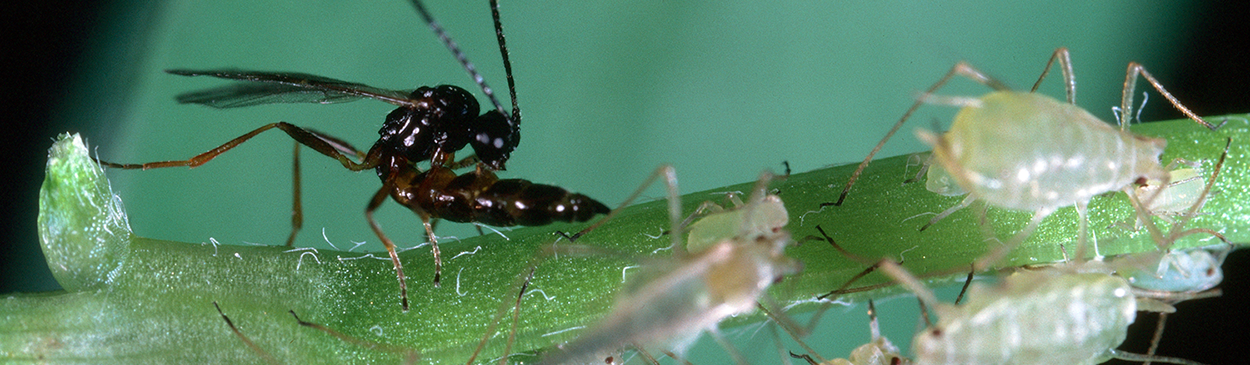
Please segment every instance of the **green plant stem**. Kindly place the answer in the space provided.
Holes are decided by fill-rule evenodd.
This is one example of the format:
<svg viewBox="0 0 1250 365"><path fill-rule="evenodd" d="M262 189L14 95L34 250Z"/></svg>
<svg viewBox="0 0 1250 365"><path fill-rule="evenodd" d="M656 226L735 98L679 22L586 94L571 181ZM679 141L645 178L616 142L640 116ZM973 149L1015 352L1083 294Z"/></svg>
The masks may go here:
<svg viewBox="0 0 1250 365"><path fill-rule="evenodd" d="M66 292L10 295L0 300L0 359L7 361L117 363L260 363L265 361L233 334L211 304L216 301L241 332L282 363L399 363L403 354L369 349L297 324L289 312L362 340L413 348L429 363L457 363L468 359L500 307L514 302L517 282L540 247L557 241L556 230L577 230L585 225L557 225L508 231L507 239L494 234L443 244L444 278L442 288L432 286L433 259L424 247L401 253L413 310L401 312L394 270L385 255L278 247L196 244L145 239L131 234L123 210L77 137L64 137L53 147L41 196L39 224L49 266ZM849 251L864 257L905 259L907 268L920 275L964 267L998 243L987 243L975 207L956 213L923 232L916 230L932 216L963 199L927 193L922 183L901 184L917 167L908 165L909 155L876 160L866 171L843 206L819 208L820 203L834 200L855 165L846 165L797 174L773 184L790 212L789 228L800 243L786 252L804 263L804 271L774 286L772 297L791 308L814 308L813 298L841 285L866 266L842 256L822 241L804 240L819 225ZM523 301L516 350L546 348L577 336L575 327L588 325L610 309L628 259L593 257L557 257L541 263ZM1250 242L1250 180L1250 126L1242 119L1234 119L1214 133L1185 120L1136 125L1133 132L1169 139L1165 162L1175 158L1204 162L1205 175L1230 136L1234 142L1213 194L1200 215L1187 228L1204 227L1219 231L1234 242ZM635 205L577 243L648 255L667 244L667 237L653 238L668 227L663 201ZM1156 246L1145 231L1132 231L1133 213L1122 193L1096 197L1091 204L1090 225L1102 256L1152 251ZM1061 243L1072 248L1076 241L1076 213L1061 208L1003 262L1006 267L1062 261ZM999 238L1009 237L1026 223L1031 213L990 209L986 217ZM682 196L686 214L702 201L719 199L718 191L749 191L751 182ZM502 355L509 322L505 320L478 360L483 361ZM1175 248L1211 245L1203 234L1180 239ZM863 279L863 286L886 281L875 273ZM889 289L857 294L870 297L888 294ZM735 321L759 321L759 316Z"/></svg>

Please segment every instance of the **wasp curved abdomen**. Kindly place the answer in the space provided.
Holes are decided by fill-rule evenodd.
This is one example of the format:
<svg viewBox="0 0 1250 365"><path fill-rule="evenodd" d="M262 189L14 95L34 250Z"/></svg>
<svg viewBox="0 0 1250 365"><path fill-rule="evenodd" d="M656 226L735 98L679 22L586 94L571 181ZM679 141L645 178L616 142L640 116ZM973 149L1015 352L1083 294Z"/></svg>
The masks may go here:
<svg viewBox="0 0 1250 365"><path fill-rule="evenodd" d="M495 182L477 197L476 204L480 209L477 218L478 222L497 222L501 225L539 226L549 224L554 221L571 222L584 222L599 214L606 214L611 210L605 205L582 194L572 193L560 187L534 183L521 179L508 179Z"/></svg>
<svg viewBox="0 0 1250 365"><path fill-rule="evenodd" d="M437 167L414 177L420 183L409 188L406 196L429 215L455 222L474 222L495 226L542 226L556 221L567 222L584 222L599 214L607 214L610 210L606 205L582 194L572 193L562 188L550 185L538 184L522 179L511 179L499 180L494 173L486 169L479 169L457 176L449 168Z"/></svg>

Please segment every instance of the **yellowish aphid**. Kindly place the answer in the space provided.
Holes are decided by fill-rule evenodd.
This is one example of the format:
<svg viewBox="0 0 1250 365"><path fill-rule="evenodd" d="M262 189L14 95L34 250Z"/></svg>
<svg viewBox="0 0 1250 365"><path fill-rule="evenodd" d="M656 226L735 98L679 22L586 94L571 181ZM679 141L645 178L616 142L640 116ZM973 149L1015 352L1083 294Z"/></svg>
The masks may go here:
<svg viewBox="0 0 1250 365"><path fill-rule="evenodd" d="M842 358L826 360L815 354L810 355L798 355L791 352L791 357L804 359L811 365L909 365L913 363L911 359L903 357L898 347L891 343L889 339L881 335L877 321L876 310L872 300L868 300L869 323L871 338L869 342L854 349L848 358ZM791 332L792 337L798 338ZM783 326L788 331L790 330Z"/></svg>
<svg viewBox="0 0 1250 365"><path fill-rule="evenodd" d="M939 165L929 165L926 177L926 190L935 193L946 196L958 196L968 193L960 187L953 176Z"/></svg>
<svg viewBox="0 0 1250 365"><path fill-rule="evenodd" d="M976 264L976 269L982 269L998 261L1030 234L1044 218L1060 208L1075 206L1080 220L1078 255L1083 255L1088 222L1086 215L1088 202L1093 196L1118 190L1133 194L1134 182L1141 180L1174 181L1158 160L1166 145L1166 140L1135 135L1126 130L1127 122L1117 129L1075 105L1075 83L1068 51L1062 47L1055 51L1033 90L1038 86L1057 59L1062 73L1067 96L1067 103L1033 92L1017 92L964 62L958 63L941 79L924 93L869 155L852 176L838 201L839 205L862 170L885 142L922 103L936 103L961 107L948 131L940 135L918 130L918 137L934 147L933 156L968 196L962 203L937 215L928 224L933 224L950 214L979 200L997 207L1035 212L1029 224L1001 249ZM1133 115L1133 94L1138 76L1143 77L1179 110L1197 122L1212 129L1217 128L1191 112L1172 96L1139 64L1129 63L1119 114L1127 117ZM990 87L995 91L978 98L939 96L932 94L957 74Z"/></svg>
<svg viewBox="0 0 1250 365"><path fill-rule="evenodd" d="M685 227L688 231L686 246L688 252L695 253L722 241L741 235L744 231L748 234L771 235L780 231L788 222L788 215L783 202L778 196L769 193L749 212L745 209L746 205L735 194L731 194L729 198L734 208L727 209L710 202L706 202L698 208L691 218L701 215L706 209L712 212Z"/></svg>

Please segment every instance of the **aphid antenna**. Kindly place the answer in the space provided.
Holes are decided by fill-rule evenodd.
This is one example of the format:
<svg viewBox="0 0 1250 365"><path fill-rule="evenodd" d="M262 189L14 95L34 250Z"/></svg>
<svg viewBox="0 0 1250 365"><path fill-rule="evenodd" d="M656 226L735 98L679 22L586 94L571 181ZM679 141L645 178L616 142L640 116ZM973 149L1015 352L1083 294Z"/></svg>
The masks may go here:
<svg viewBox="0 0 1250 365"><path fill-rule="evenodd" d="M1203 363L1186 359L1154 355L1148 355L1132 353L1119 350L1114 348L1112 349L1108 349L1108 354L1117 359L1126 361L1147 363L1154 362L1166 363L1182 365L1204 365Z"/></svg>
<svg viewBox="0 0 1250 365"><path fill-rule="evenodd" d="M404 364L413 364L420 358L420 354L414 349L366 340L349 336L330 328L320 324L303 320L296 314L294 310L287 310L300 326L311 328L323 332L344 342L372 350L404 355L405 360Z"/></svg>
<svg viewBox="0 0 1250 365"><path fill-rule="evenodd" d="M886 142L901 128L903 124L920 106L925 104L926 100L920 99L915 102L894 125L865 158L852 174L836 202L831 204L835 206L841 206L849 192L851 188L875 155L881 150ZM997 91L1010 90L1007 85L973 68L965 62L961 61L954 66L937 82L929 88L920 94L925 95L932 95L955 75L960 75L986 85ZM829 203L822 203L823 206Z"/></svg>
<svg viewBox="0 0 1250 365"><path fill-rule="evenodd" d="M498 0L490 0L490 5L497 38L507 78L513 109L513 113L508 113L503 106L494 95L492 88L487 84L483 76L478 72L473 64L455 42L431 15L420 0L412 0L413 4L422 18L462 65L492 103L498 112L504 116L513 124L520 124L520 110L518 105L513 74L499 12Z"/></svg>
<svg viewBox="0 0 1250 365"><path fill-rule="evenodd" d="M1130 62L1127 67L1126 75L1122 97L1121 109L1125 117L1132 114L1133 100L1133 92L1136 87L1138 76L1145 78L1148 83L1166 99L1179 111L1183 114L1196 122L1213 131L1218 129L1224 125L1227 121L1226 119L1218 125L1214 125L1199 116L1180 103L1178 99L1165 89L1160 82L1156 79L1141 65L1136 62ZM1127 130L1128 123L1121 123L1121 130Z"/></svg>

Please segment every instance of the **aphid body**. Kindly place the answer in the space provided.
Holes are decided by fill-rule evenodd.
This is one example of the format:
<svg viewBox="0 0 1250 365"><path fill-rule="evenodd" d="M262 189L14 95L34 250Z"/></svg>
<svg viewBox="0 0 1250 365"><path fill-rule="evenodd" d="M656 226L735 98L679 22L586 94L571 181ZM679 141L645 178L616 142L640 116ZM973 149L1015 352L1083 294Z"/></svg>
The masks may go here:
<svg viewBox="0 0 1250 365"><path fill-rule="evenodd" d="M1119 130L1075 105L1075 83L1068 50L1061 48L1055 51L1033 90L1037 88L1057 59L1067 93L1066 103L1032 92L1017 92L964 62L957 63L947 74L924 93L878 144L852 176L836 204L840 205L858 176L885 142L922 103L937 103L961 107L948 131L939 135L926 131L917 131L918 137L933 147L933 156L959 187L969 195L962 203L937 215L925 227L978 200L997 207L1034 212L1033 220L998 252L977 263L976 268L981 269L997 261L1025 239L1042 220L1059 208L1074 205L1080 218L1079 255L1083 255L1087 229L1087 204L1093 196L1121 189L1132 195L1132 183L1149 180L1172 181L1168 171L1160 164L1159 157L1166 146L1166 140L1135 135L1127 131L1128 120L1123 120ZM1184 107L1139 64L1129 63L1119 113L1124 119L1133 117L1133 94L1138 76L1143 77L1181 112L1208 128L1216 128ZM939 96L932 94L957 74L991 87L995 91L978 98Z"/></svg>
<svg viewBox="0 0 1250 365"><path fill-rule="evenodd" d="M1090 364L1099 363L1111 358L1107 350L1116 348L1126 337L1128 325L1134 321L1137 309L1137 302L1126 280L1109 275L1092 273L1060 275L1057 270L1020 271L1004 279L1000 285L992 287L975 283L969 288L968 299L963 305L955 306L938 303L933 305L940 319L934 328L919 333L914 339L913 349L917 362L923 364Z"/></svg>
<svg viewBox="0 0 1250 365"><path fill-rule="evenodd" d="M1224 260L1232 249L1230 245L1222 244L1218 246L1202 247L1186 250L1157 251L1122 259L1113 258L1108 264L1116 269L1116 273L1126 279L1134 287L1148 290L1174 292L1201 292L1215 287L1222 281L1223 277L1221 266Z"/></svg>
<svg viewBox="0 0 1250 365"><path fill-rule="evenodd" d="M1136 196L1150 196L1154 197L1145 208L1150 215L1159 217L1171 223L1171 217L1181 215L1191 207L1204 192L1204 181L1195 168L1170 169L1171 182L1163 186L1163 181L1151 180L1135 188Z"/></svg>
<svg viewBox="0 0 1250 365"><path fill-rule="evenodd" d="M1187 360L1125 353L1116 349L1126 337L1128 325L1134 321L1138 310L1170 312L1175 308L1156 299L1169 299L1175 297L1169 293L1151 293L1149 297L1141 297L1123 277L1093 272L1078 272L1072 267L1023 270L1013 273L994 285L972 283L964 304L956 305L938 302L931 291L894 262L882 261L881 269L906 286L937 311L939 322L917 334L913 340L913 353L917 364L1095 364L1114 358L1183 363L1192 363Z"/></svg>
<svg viewBox="0 0 1250 365"><path fill-rule="evenodd" d="M1144 177L1161 181L1168 180L1168 172L1159 164L1159 158L1166 145L1166 140L1138 136L1115 129L1077 106L1063 103L1044 95L1029 92L997 91L978 99L976 105L964 107L955 117L951 129L940 137L923 132L920 137L934 146L934 154L964 190L996 206L1012 209L1047 212L1063 207L1085 203L1095 195L1118 190Z"/></svg>
<svg viewBox="0 0 1250 365"><path fill-rule="evenodd" d="M706 203L695 214L705 206L710 206L714 212L703 217L687 226L688 233L686 247L689 252L698 252L707 247L742 234L748 232L747 234L769 235L778 233L788 222L788 213L785 208L784 203L777 195L768 194L748 211L745 204L738 199L736 195L730 198L735 207L727 209L714 204Z"/></svg>
<svg viewBox="0 0 1250 365"><path fill-rule="evenodd" d="M767 288L781 277L799 272L801 263L784 255L784 250L792 242L787 230L759 229L747 223L738 227L737 234L687 255L681 248L674 249L674 258L646 260L640 269L633 272L619 293L612 311L595 325L558 351L543 359L539 364L556 364L600 361L606 356L628 346L643 348L676 344L679 353L702 330L714 331L718 323L727 317L752 311ZM757 207L764 206L767 183L771 178L771 174L764 173L746 205L740 209L745 216L739 222L756 222ZM672 168L666 166L660 170L670 184L670 218L674 226L679 226L680 205L677 199ZM674 247L680 247L680 234L671 234Z"/></svg>

